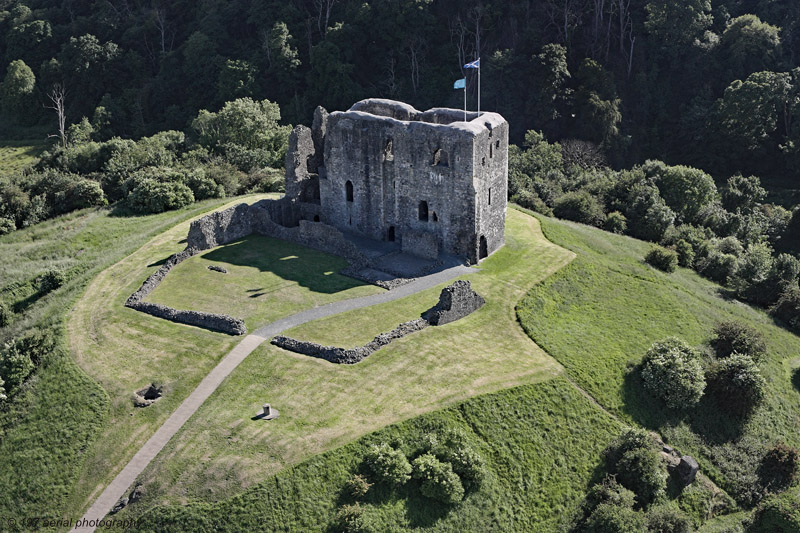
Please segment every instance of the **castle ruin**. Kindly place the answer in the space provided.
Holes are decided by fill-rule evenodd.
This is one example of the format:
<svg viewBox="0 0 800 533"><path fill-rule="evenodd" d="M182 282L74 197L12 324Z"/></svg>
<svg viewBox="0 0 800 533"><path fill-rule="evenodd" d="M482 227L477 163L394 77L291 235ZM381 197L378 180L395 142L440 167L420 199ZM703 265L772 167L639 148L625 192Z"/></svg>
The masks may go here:
<svg viewBox="0 0 800 533"><path fill-rule="evenodd" d="M368 99L356 103L348 111L328 113L320 106L315 113L312 128L297 125L290 137L286 163L286 196L276 214L284 226L297 226L301 220L325 223L343 232L382 241L399 242L403 252L429 259L445 254L460 257L475 263L504 245L504 225L507 206L508 123L497 113L466 113L456 109L436 108L421 112L406 103L382 99Z"/></svg>

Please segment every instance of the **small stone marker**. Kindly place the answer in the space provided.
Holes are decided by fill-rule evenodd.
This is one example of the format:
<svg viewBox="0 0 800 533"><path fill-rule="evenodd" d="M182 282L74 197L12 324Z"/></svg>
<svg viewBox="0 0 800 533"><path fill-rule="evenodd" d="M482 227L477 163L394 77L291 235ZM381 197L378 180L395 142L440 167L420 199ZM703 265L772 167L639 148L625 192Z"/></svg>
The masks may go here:
<svg viewBox="0 0 800 533"><path fill-rule="evenodd" d="M271 407L270 403L265 403L263 406L263 411L258 417L259 419L266 420L270 420L275 419L279 417L279 411Z"/></svg>

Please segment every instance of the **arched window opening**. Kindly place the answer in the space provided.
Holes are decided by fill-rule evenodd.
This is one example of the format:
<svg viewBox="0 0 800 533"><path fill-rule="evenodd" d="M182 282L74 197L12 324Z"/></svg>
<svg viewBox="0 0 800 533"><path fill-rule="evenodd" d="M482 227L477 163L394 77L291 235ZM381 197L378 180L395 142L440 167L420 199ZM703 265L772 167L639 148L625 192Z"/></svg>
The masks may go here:
<svg viewBox="0 0 800 533"><path fill-rule="evenodd" d="M433 212L432 214L432 218L433 222L438 222L438 216L436 212Z"/></svg>
<svg viewBox="0 0 800 533"><path fill-rule="evenodd" d="M449 157L448 152L440 148L434 152L432 166L438 166L449 167Z"/></svg>
<svg viewBox="0 0 800 533"><path fill-rule="evenodd" d="M389 138L384 149L383 156L383 161L394 161L393 146L393 139Z"/></svg>
<svg viewBox="0 0 800 533"><path fill-rule="evenodd" d="M427 222L429 219L428 209L428 205L427 201L420 201L418 209L418 217L419 221L423 221Z"/></svg>
<svg viewBox="0 0 800 533"><path fill-rule="evenodd" d="M352 181L348 180L345 185L346 193L346 201L349 202L353 202L354 195L353 190L353 186Z"/></svg>

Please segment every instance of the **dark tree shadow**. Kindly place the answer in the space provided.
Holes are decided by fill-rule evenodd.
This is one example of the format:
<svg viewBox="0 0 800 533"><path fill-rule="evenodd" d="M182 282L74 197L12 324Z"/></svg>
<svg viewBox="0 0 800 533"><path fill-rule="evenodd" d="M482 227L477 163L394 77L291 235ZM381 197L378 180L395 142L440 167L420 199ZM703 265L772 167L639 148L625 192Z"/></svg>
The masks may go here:
<svg viewBox="0 0 800 533"><path fill-rule="evenodd" d="M738 415L730 414L715 394L707 392L692 412L689 420L692 431L698 434L709 444L716 445L735 441L742 437L749 418L748 414Z"/></svg>
<svg viewBox="0 0 800 533"><path fill-rule="evenodd" d="M292 243L257 235L252 235L231 244L211 250L201 255L204 260L240 266L256 267L263 272L271 272L283 279L293 281L314 292L331 294L368 284L355 279L335 274L348 264L344 259ZM247 292L260 291L264 289L252 289Z"/></svg>
<svg viewBox="0 0 800 533"><path fill-rule="evenodd" d="M800 392L800 367L799 367L795 369L795 370L792 377L792 381L794 388Z"/></svg>
<svg viewBox="0 0 800 533"><path fill-rule="evenodd" d="M681 411L667 408L661 399L655 397L644 387L644 383L641 377L641 364L631 368L625 377L622 387L622 398L625 412L632 416L637 423L646 428L655 430L664 426L677 424L684 418L686 413Z"/></svg>

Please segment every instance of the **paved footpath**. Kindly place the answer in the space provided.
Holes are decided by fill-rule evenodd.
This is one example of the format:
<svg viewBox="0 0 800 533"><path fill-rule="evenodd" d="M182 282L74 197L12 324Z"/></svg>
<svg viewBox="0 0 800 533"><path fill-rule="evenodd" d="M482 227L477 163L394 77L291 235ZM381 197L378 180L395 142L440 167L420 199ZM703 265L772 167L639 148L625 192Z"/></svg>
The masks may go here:
<svg viewBox="0 0 800 533"><path fill-rule="evenodd" d="M363 297L340 301L303 311L264 326L247 336L229 352L142 447L98 497L79 522L83 527L76 527L71 531L90 532L96 530L96 524L110 512L113 507L126 493L137 478L168 442L235 368L253 351L261 344L281 332L304 323L344 312L397 300L430 288L465 274L474 273L475 269L460 265L422 277L389 291Z"/></svg>

